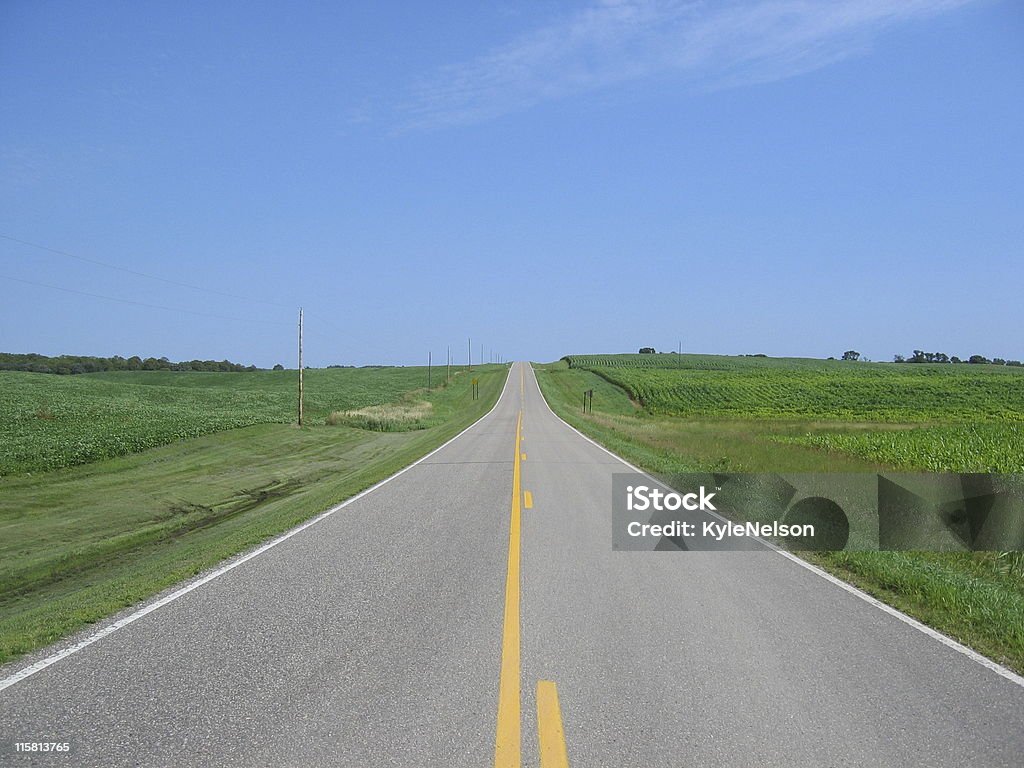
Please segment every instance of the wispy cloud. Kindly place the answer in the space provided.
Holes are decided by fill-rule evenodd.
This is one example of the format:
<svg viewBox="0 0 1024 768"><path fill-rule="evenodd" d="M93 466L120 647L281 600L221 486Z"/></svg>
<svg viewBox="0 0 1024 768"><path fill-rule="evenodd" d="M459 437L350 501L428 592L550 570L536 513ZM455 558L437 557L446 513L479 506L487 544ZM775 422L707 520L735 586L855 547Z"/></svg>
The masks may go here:
<svg viewBox="0 0 1024 768"><path fill-rule="evenodd" d="M717 87L775 80L815 69L868 48L873 38L887 28L949 11L973 0L713 0L706 2L675 0L606 0L531 31L472 60L443 67L418 81L400 111L404 127L432 127L481 121L568 96L601 89L656 75L671 75L685 82Z"/></svg>

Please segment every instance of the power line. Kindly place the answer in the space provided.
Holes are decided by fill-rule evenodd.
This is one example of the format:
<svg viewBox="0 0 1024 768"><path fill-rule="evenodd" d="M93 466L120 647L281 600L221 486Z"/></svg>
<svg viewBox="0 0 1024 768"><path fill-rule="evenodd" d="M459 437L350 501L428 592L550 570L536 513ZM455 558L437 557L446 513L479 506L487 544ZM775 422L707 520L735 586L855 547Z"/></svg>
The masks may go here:
<svg viewBox="0 0 1024 768"><path fill-rule="evenodd" d="M285 308L292 309L292 306L249 296L245 296L161 277L102 261L85 257L61 250L24 240L0 233L0 238L27 246L63 256L83 262L168 284L230 298Z"/></svg>
<svg viewBox="0 0 1024 768"><path fill-rule="evenodd" d="M91 264L176 286L241 300L294 310L292 305L221 291L206 287L169 279L98 260L89 258L44 245L24 240L0 233L0 238ZM347 332L325 316L307 310L307 314L320 320L342 334ZM56 286L50 286L40 283L32 283L44 287L50 287L60 290L74 291ZM80 292L84 294L119 301L129 301L114 298ZM131 302L144 306L156 307L158 305L151 305L140 302ZM222 316L193 312L193 314L205 314L212 317ZM162 309L172 309L165 307L157 307Z"/></svg>
<svg viewBox="0 0 1024 768"><path fill-rule="evenodd" d="M346 331L323 315L306 310L306 315L316 318L331 327L338 332L342 334L348 333Z"/></svg>
<svg viewBox="0 0 1024 768"><path fill-rule="evenodd" d="M51 289L73 294L138 306L213 318L246 323L257 323L278 326L291 325L282 322L245 318L233 317L187 309L179 307L172 307L147 303L138 301L88 292L4 275L0 275L1 278L29 285Z"/></svg>

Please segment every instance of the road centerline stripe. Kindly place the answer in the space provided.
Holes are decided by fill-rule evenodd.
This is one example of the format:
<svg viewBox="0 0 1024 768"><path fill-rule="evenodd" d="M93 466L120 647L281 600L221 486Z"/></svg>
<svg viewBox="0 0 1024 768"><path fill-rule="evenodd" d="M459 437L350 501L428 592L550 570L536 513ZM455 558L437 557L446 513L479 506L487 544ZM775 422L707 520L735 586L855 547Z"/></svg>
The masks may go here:
<svg viewBox="0 0 1024 768"><path fill-rule="evenodd" d="M522 413L521 408L517 417L515 444L507 574L506 580L501 669L500 673L495 750L495 768L518 768L521 764L521 693L520 650L520 557L521 535L521 460L520 456Z"/></svg>
<svg viewBox="0 0 1024 768"><path fill-rule="evenodd" d="M524 505L525 509L532 509L533 505L533 499L531 491L524 491Z"/></svg>
<svg viewBox="0 0 1024 768"><path fill-rule="evenodd" d="M540 761L541 768L569 768L567 749L556 684L552 681L540 680L537 684L536 694Z"/></svg>

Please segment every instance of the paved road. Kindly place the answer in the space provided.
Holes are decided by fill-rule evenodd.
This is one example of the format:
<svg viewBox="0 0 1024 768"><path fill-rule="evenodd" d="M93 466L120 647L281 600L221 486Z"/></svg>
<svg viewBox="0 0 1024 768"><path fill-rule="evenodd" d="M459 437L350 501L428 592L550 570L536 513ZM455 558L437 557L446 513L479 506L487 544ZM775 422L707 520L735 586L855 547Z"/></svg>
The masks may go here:
<svg viewBox="0 0 1024 768"><path fill-rule="evenodd" d="M560 749L559 718L571 766L1019 766L1024 752L1024 688L774 552L611 552L611 476L625 467L550 414L528 366L516 364L497 408L460 437L388 483L263 553L81 650L0 692L0 765L25 765L31 758L11 752L12 741L49 739L71 742L70 757L34 758L34 763L85 766L486 766L506 757L514 762L520 741L523 765L538 765L538 728L556 760ZM543 714L537 717L537 682L543 684Z"/></svg>

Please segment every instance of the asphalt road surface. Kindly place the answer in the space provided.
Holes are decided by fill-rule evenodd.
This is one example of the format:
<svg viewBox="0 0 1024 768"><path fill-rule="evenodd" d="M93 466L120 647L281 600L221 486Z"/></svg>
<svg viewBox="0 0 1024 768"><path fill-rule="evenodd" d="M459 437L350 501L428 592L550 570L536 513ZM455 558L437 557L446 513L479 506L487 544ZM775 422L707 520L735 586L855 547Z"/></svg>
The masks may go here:
<svg viewBox="0 0 1024 768"><path fill-rule="evenodd" d="M561 422L547 408L528 365L515 364L496 409L456 439L398 476L285 540L48 666L0 690L0 765L149 766L444 766L541 765L586 766L1020 766L1024 760L1024 686L775 552L612 552L610 515L611 477L625 466ZM16 753L18 741L68 743L70 753ZM3 679L66 646L53 648L0 672Z"/></svg>

